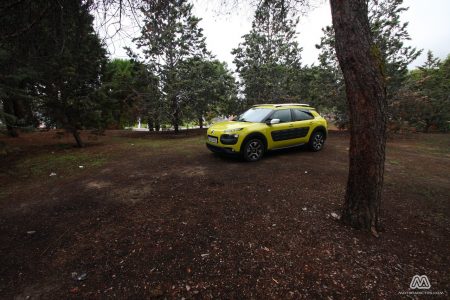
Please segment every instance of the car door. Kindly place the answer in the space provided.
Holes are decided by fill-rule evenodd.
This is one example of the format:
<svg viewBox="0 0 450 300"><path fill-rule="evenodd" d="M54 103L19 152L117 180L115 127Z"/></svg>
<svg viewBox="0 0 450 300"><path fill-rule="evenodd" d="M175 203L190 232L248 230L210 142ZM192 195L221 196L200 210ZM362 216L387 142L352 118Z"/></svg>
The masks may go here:
<svg viewBox="0 0 450 300"><path fill-rule="evenodd" d="M311 113L306 110L298 109L292 109L293 126L293 130L292 135L294 144L300 144L308 142L307 138L313 124L314 117Z"/></svg>
<svg viewBox="0 0 450 300"><path fill-rule="evenodd" d="M281 109L279 110L275 110L269 118L268 120L279 119L281 123L268 125L269 127L268 129L270 137L271 137L273 146L272 148L280 148L287 147L293 144L294 135L293 134L294 125L292 121L292 115L290 109Z"/></svg>

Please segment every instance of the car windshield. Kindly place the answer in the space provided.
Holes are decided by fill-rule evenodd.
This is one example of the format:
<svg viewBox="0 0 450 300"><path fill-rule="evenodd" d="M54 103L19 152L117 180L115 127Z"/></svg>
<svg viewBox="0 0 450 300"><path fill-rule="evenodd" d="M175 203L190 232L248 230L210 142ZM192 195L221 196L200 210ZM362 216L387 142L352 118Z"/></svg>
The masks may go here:
<svg viewBox="0 0 450 300"><path fill-rule="evenodd" d="M236 118L235 121L248 122L262 122L264 119L272 110L267 108L251 108Z"/></svg>

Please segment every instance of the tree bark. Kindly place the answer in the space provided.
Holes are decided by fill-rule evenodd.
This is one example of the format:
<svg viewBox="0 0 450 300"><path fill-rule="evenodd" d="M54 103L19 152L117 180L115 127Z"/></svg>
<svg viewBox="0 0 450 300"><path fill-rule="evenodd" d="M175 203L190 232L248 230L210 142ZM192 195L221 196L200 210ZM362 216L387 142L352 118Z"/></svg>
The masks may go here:
<svg viewBox="0 0 450 300"><path fill-rule="evenodd" d="M149 118L148 123L148 127L149 131L154 131L154 124L153 120Z"/></svg>
<svg viewBox="0 0 450 300"><path fill-rule="evenodd" d="M81 147L80 148L84 147L84 143L83 143L78 130L77 129L73 129L75 130L72 130L72 134L75 139L76 143L77 143L77 147Z"/></svg>
<svg viewBox="0 0 450 300"><path fill-rule="evenodd" d="M172 124L174 127L174 132L177 133L179 132L179 130L180 114L178 106L176 102L176 99L172 100L173 113L173 117Z"/></svg>
<svg viewBox="0 0 450 300"><path fill-rule="evenodd" d="M198 119L199 127L201 129L203 129L203 118L201 115Z"/></svg>
<svg viewBox="0 0 450 300"><path fill-rule="evenodd" d="M368 18L367 0L330 0L333 24L335 32L336 52L344 77L346 89L350 121L350 129L349 172L345 200L342 213L342 222L358 229L369 230L376 236L379 228L379 216L383 182L385 154L386 132L386 91L385 82L382 70L382 61L378 49L373 43Z"/></svg>
<svg viewBox="0 0 450 300"><path fill-rule="evenodd" d="M10 100L6 98L6 99L3 100L3 108L4 112L10 115L16 116L14 108L14 105L11 100ZM17 137L20 135L19 134L16 127L15 128L15 124L12 124L10 120L6 119L6 126L8 134L11 137Z"/></svg>
<svg viewBox="0 0 450 300"><path fill-rule="evenodd" d="M3 108L6 113L13 116L17 119L13 124L9 121L7 121L7 128L8 134L12 137L18 137L19 135L18 125L23 126L32 124L32 115L31 108L29 104L19 97L10 96L6 96L3 102Z"/></svg>

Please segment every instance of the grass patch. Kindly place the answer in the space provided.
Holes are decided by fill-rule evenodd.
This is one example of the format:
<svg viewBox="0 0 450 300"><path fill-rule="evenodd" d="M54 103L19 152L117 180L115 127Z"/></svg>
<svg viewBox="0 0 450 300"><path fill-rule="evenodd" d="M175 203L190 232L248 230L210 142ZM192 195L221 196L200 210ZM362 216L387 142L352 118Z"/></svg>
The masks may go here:
<svg viewBox="0 0 450 300"><path fill-rule="evenodd" d="M48 176L53 172L57 174L71 174L87 168L98 167L103 165L107 161L107 157L105 155L79 152L77 153L72 152L70 153L63 152L59 153L42 154L19 161L14 167L12 171L15 175L28 177L43 176ZM83 169L79 167L83 165Z"/></svg>
<svg viewBox="0 0 450 300"><path fill-rule="evenodd" d="M122 140L117 142L123 145L124 148L128 151L133 151L134 148L138 152L144 152L147 150L152 150L165 151L185 153L186 152L191 152L198 149L198 146L205 143L204 136L199 137L193 137L166 139L158 139L122 138Z"/></svg>
<svg viewBox="0 0 450 300"><path fill-rule="evenodd" d="M450 135L446 134L423 134L418 141L418 150L426 154L450 154Z"/></svg>
<svg viewBox="0 0 450 300"><path fill-rule="evenodd" d="M424 146L420 145L422 146L417 147L417 151L418 150L424 154L439 155L449 155L450 153L450 152L449 148L445 147L436 147Z"/></svg>
<svg viewBox="0 0 450 300"><path fill-rule="evenodd" d="M0 201L1 201L7 198L7 197L11 194L5 190L0 190Z"/></svg>
<svg viewBox="0 0 450 300"><path fill-rule="evenodd" d="M392 153L404 155L406 151L407 152L413 154L432 155L430 156L443 155L450 155L450 134L421 134L412 139L400 139L389 141L389 145L387 149L388 153Z"/></svg>
<svg viewBox="0 0 450 300"><path fill-rule="evenodd" d="M389 160L388 162L392 165L400 165L400 161L398 160Z"/></svg>

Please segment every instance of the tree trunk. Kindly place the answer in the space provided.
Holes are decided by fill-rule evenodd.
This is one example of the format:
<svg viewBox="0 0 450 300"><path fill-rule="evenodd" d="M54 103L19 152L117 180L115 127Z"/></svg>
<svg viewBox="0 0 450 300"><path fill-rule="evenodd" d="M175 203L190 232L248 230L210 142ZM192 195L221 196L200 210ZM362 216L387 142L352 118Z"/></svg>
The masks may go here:
<svg viewBox="0 0 450 300"><path fill-rule="evenodd" d="M201 129L203 129L203 118L201 115L198 120L200 130Z"/></svg>
<svg viewBox="0 0 450 300"><path fill-rule="evenodd" d="M174 132L177 133L179 132L179 123L180 119L179 114L179 110L176 104L176 102L174 106L173 119L173 123L172 121L174 128Z"/></svg>
<svg viewBox="0 0 450 300"><path fill-rule="evenodd" d="M14 126L8 125L6 126L8 134L11 137L19 137L19 135L18 131Z"/></svg>
<svg viewBox="0 0 450 300"><path fill-rule="evenodd" d="M153 120L149 118L148 123L148 127L149 131L154 131L154 125Z"/></svg>
<svg viewBox="0 0 450 300"><path fill-rule="evenodd" d="M21 117L17 115L16 109L16 105L14 105L14 100L6 98L3 101L3 109L5 113L18 119ZM11 117L7 117L5 120L6 122L6 126L8 134L11 137L18 137L19 133L16 126L16 122L7 119L11 119Z"/></svg>
<svg viewBox="0 0 450 300"><path fill-rule="evenodd" d="M155 128L155 131L159 132L161 127L161 126L158 119L155 120L155 126L154 124Z"/></svg>
<svg viewBox="0 0 450 300"><path fill-rule="evenodd" d="M378 48L373 43L368 18L367 0L330 0L336 45L336 53L344 76L348 103L350 122L350 131L349 172L344 205L342 213L343 222L355 228L372 231L375 236L379 227L379 215L383 181L385 154L386 132L386 90L382 67L382 63Z"/></svg>
<svg viewBox="0 0 450 300"><path fill-rule="evenodd" d="M77 147L81 147L80 148L84 147L84 145L82 141L78 130L77 129L73 129L75 130L72 130L73 137L75 138L77 145Z"/></svg>

